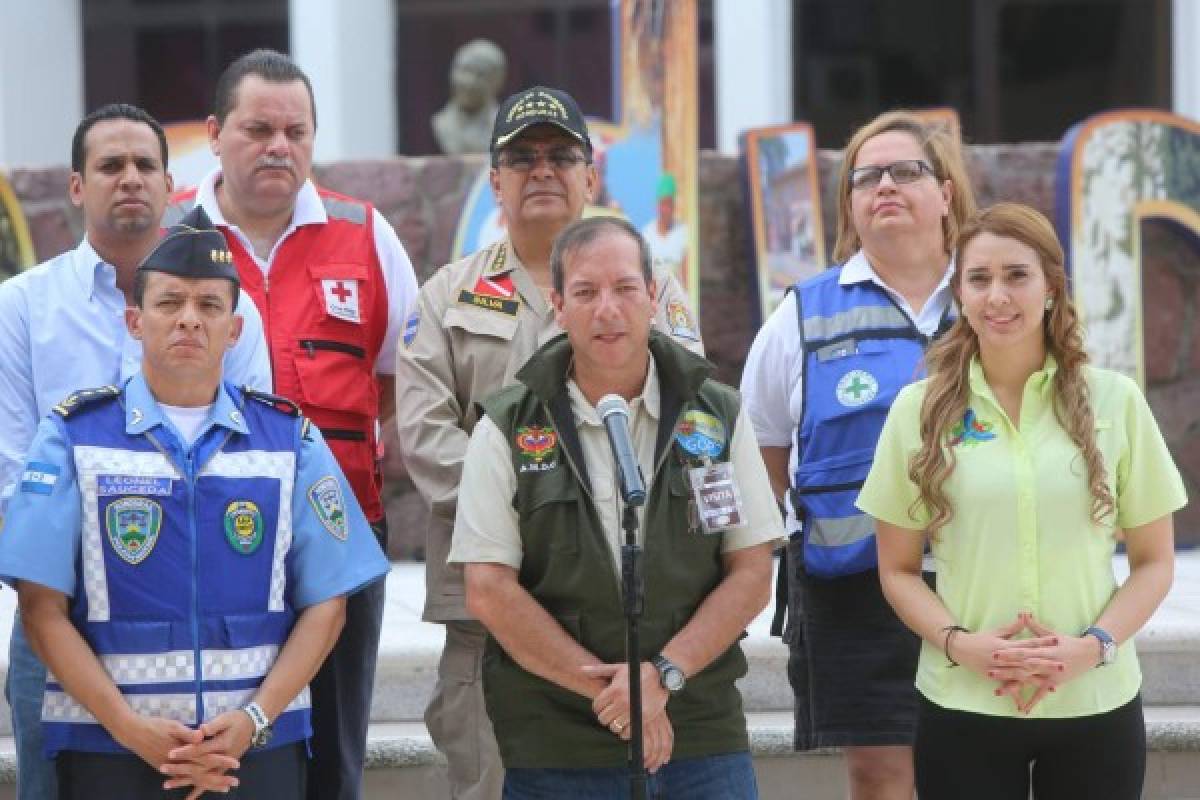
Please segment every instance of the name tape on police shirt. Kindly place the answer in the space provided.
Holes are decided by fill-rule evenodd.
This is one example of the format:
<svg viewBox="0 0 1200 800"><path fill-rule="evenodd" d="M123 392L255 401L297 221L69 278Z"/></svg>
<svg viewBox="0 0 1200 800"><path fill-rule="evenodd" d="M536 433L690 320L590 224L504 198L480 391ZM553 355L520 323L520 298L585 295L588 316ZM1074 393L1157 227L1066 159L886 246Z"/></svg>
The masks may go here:
<svg viewBox="0 0 1200 800"><path fill-rule="evenodd" d="M739 489L732 462L722 462L689 469L688 474L701 529L707 535L745 526L746 520Z"/></svg>

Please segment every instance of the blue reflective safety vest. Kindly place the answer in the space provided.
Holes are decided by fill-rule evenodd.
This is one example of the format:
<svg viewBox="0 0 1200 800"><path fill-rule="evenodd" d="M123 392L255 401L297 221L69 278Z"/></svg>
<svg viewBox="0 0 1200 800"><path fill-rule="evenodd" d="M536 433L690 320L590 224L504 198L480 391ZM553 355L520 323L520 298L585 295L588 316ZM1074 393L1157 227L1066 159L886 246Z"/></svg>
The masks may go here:
<svg viewBox="0 0 1200 800"><path fill-rule="evenodd" d="M80 551L75 592L70 601L69 616L135 712L197 725L249 702L289 636L297 614L289 603L287 557L292 538L292 497L303 420L259 402L245 402L241 391L227 385L227 392L240 403L250 435L214 426L198 440L183 464L156 434L157 428L138 435L126 433L126 414L116 396L96 401L61 420L71 450L82 499ZM104 728L49 675L43 705L44 751L49 757L61 750L126 753ZM311 737L310 699L307 687L275 721L271 748Z"/></svg>
<svg viewBox="0 0 1200 800"><path fill-rule="evenodd" d="M875 449L888 411L900 389L923 376L922 358L929 341L883 289L869 281L848 285L840 285L841 266L794 286L801 340L804 348L802 417L796 431L797 466L792 477L791 501L802 526L804 570L810 575L826 579L858 573L877 566L874 523L853 505L871 467ZM950 326L949 308L939 327L938 335Z"/></svg>

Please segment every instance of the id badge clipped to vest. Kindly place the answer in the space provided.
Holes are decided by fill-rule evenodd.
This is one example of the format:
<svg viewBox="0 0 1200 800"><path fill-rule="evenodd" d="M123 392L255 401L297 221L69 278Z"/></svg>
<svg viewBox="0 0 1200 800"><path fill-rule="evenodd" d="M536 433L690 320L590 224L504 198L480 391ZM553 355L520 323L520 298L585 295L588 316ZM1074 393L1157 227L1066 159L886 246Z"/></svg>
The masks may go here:
<svg viewBox="0 0 1200 800"><path fill-rule="evenodd" d="M692 492L693 507L697 513L700 532L706 534L714 534L741 527L747 524L733 464L729 462L713 463L706 457L702 466L689 468L687 472Z"/></svg>

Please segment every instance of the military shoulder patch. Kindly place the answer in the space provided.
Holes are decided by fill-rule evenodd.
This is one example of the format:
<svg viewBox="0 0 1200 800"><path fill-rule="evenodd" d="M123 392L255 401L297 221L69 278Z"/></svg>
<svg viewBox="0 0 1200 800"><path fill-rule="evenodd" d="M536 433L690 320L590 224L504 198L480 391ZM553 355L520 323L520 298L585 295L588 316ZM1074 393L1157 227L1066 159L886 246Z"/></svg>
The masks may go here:
<svg viewBox="0 0 1200 800"><path fill-rule="evenodd" d="M300 416L300 408L296 403L284 397L243 386L241 390L245 397L255 400L276 410L294 417Z"/></svg>
<svg viewBox="0 0 1200 800"><path fill-rule="evenodd" d="M692 341L698 341L700 336L691 313L687 306L679 301L673 301L667 304L666 314L670 333L674 336Z"/></svg>
<svg viewBox="0 0 1200 800"><path fill-rule="evenodd" d="M346 517L346 508L340 485L334 476L328 475L321 478L311 485L307 493L310 503L321 522L328 532L340 541L346 541L348 534L348 525Z"/></svg>
<svg viewBox="0 0 1200 800"><path fill-rule="evenodd" d="M120 395L120 389L112 384L99 387L75 391L58 404L53 407L54 411L65 418L88 406L104 400L113 399Z"/></svg>

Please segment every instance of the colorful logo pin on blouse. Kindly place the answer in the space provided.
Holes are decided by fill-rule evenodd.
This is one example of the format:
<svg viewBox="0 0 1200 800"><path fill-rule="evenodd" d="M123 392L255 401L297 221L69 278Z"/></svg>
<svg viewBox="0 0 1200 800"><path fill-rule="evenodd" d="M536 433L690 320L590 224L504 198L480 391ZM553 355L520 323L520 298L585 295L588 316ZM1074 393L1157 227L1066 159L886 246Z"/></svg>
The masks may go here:
<svg viewBox="0 0 1200 800"><path fill-rule="evenodd" d="M967 408L962 421L955 424L951 431L951 439L949 443L951 447L962 445L970 447L982 442L988 441L996 438L996 434L992 432L994 425L990 422L984 421L977 418L973 409Z"/></svg>

